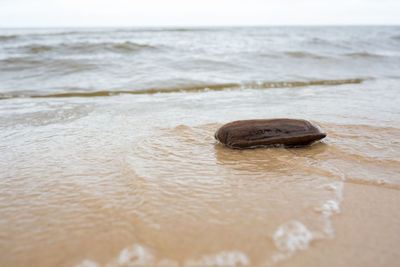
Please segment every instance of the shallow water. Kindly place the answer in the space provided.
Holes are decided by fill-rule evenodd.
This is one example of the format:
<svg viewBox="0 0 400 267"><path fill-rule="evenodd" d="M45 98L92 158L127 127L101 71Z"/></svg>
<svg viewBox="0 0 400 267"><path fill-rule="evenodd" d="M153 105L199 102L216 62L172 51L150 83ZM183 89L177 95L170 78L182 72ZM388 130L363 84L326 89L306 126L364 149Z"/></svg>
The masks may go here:
<svg viewBox="0 0 400 267"><path fill-rule="evenodd" d="M0 149L0 261L3 266L267 266L292 257L297 251L309 249L311 242L335 237L330 217L339 212L344 183L365 183L398 189L400 185L400 112L398 87L400 70L399 27L337 27L285 28L268 28L160 29L59 29L1 30L0 60ZM214 132L224 123L235 120L285 117L310 119L321 126L328 134L327 138L306 148L289 149L281 148L246 150L231 150L214 141Z"/></svg>

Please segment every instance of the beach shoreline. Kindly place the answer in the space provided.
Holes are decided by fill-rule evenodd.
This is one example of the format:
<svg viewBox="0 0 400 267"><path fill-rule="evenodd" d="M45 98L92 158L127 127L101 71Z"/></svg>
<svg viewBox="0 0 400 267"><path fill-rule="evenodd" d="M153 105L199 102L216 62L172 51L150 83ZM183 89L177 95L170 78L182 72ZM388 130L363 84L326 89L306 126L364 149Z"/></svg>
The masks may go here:
<svg viewBox="0 0 400 267"><path fill-rule="evenodd" d="M280 27L210 28L201 30L135 29L28 29L0 30L0 195L0 266L23 266L180 266L366 266L399 265L399 212L400 166L399 45L400 27ZM276 118L303 119L315 123L327 133L326 138L309 146L296 149L276 148L233 151L213 138L219 127L232 121Z"/></svg>

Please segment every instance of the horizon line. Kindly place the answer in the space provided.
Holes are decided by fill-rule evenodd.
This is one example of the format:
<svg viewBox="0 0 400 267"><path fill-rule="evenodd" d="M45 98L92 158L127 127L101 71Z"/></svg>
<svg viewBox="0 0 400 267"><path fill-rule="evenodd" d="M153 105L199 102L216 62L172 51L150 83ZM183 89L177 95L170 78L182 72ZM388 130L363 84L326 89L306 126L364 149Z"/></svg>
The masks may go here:
<svg viewBox="0 0 400 267"><path fill-rule="evenodd" d="M20 26L14 25L15 26L0 25L0 29L13 29L22 28L26 29L55 28L235 28L258 27L348 27L355 26L359 27L382 26L400 26L400 23L396 24L369 24L355 23L353 24L273 24L235 25L234 24L230 25L68 25L50 26L38 25L32 26L18 25Z"/></svg>

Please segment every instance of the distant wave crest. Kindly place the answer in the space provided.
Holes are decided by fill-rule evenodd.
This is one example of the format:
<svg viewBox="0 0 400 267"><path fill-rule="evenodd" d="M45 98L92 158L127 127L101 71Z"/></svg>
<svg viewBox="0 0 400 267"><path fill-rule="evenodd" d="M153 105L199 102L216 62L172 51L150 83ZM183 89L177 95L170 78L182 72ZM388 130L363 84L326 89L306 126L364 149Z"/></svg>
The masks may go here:
<svg viewBox="0 0 400 267"><path fill-rule="evenodd" d="M327 57L323 56L307 52L297 51L287 51L289 52L284 52L285 55L294 58L308 58L319 59L323 59Z"/></svg>
<svg viewBox="0 0 400 267"><path fill-rule="evenodd" d="M80 53L104 52L105 51L121 53L126 53L138 51L146 49L157 49L157 47L151 45L136 43L127 41L125 42L115 42L89 43L85 42L77 43L63 43L55 45L50 45L34 44L22 47L27 51L34 54L39 53L52 51L56 51L62 53L69 53L73 52Z"/></svg>
<svg viewBox="0 0 400 267"><path fill-rule="evenodd" d="M391 38L395 40L400 40L400 35L396 35Z"/></svg>
<svg viewBox="0 0 400 267"><path fill-rule="evenodd" d="M52 30L41 32L35 32L26 34L10 35L0 35L0 41L4 36L6 38L11 37L11 39L18 38L19 36L40 37L49 37L73 35L102 35L107 34L130 33L143 33L150 32L148 33L165 32L189 32L210 31L214 31L223 30L218 28L196 27L181 28L169 27L152 27L148 28L121 28L99 29L90 29L70 30L66 30L62 31Z"/></svg>
<svg viewBox="0 0 400 267"><path fill-rule="evenodd" d="M381 55L365 52L357 52L353 53L348 53L344 55L350 57L365 58L375 58L382 57Z"/></svg>
<svg viewBox="0 0 400 267"><path fill-rule="evenodd" d="M89 62L84 61L80 60L67 58L63 59L37 59L30 57L13 57L9 58L0 60L0 63L5 63L0 65L0 71L20 71L30 69L46 68L48 72L52 72L53 75L60 74L60 75L96 69L97 67L96 65Z"/></svg>
<svg viewBox="0 0 400 267"><path fill-rule="evenodd" d="M0 41L5 41L12 40L17 38L17 35L0 35Z"/></svg>

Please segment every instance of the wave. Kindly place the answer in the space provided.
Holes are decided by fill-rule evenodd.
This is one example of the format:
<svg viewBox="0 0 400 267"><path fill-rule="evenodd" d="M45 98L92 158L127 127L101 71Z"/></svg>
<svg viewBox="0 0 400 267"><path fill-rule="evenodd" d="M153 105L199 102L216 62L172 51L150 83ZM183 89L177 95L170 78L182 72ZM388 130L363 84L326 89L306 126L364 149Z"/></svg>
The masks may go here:
<svg viewBox="0 0 400 267"><path fill-rule="evenodd" d="M333 44L332 43L332 42L325 39L323 39L318 37L314 37L310 39L307 42L311 44L329 45Z"/></svg>
<svg viewBox="0 0 400 267"><path fill-rule="evenodd" d="M122 29L118 31L121 32L190 32L209 31L216 31L220 28L208 28L204 27L200 28L201 27L196 27L190 28L192 27L184 28L171 28L167 27L165 28L145 28L139 29L141 28L129 29Z"/></svg>
<svg viewBox="0 0 400 267"><path fill-rule="evenodd" d="M2 59L0 61L0 71L21 71L23 70L36 68L41 66L45 63L43 61L30 58L22 57L14 57L10 58Z"/></svg>
<svg viewBox="0 0 400 267"><path fill-rule="evenodd" d="M307 41L307 43L314 46L314 45L321 46L327 46L337 48L343 48L348 49L352 47L348 44L341 42L339 41L341 40L329 40L316 37L314 37Z"/></svg>
<svg viewBox="0 0 400 267"><path fill-rule="evenodd" d="M96 34L109 33L113 32L111 30L107 31L101 30L92 29L84 30L71 30L61 31L53 30L52 32L50 28L49 30L51 31L45 32L41 31L37 32L33 32L24 34L19 34L11 35L15 38L22 37L40 37L51 36L49 37L56 36L75 35L79 34L83 35Z"/></svg>
<svg viewBox="0 0 400 267"><path fill-rule="evenodd" d="M56 73L63 75L79 72L91 70L98 68L98 66L89 62L75 59L71 59L67 58L63 59L51 59L39 60L29 57L16 57L0 60L0 63L5 63L0 65L0 70L5 71L20 71L32 69L46 68L46 74L52 73L53 75Z"/></svg>
<svg viewBox="0 0 400 267"><path fill-rule="evenodd" d="M0 35L0 41L5 41L15 39L19 36L15 35Z"/></svg>
<svg viewBox="0 0 400 267"><path fill-rule="evenodd" d="M392 39L395 40L400 40L400 35L395 35L397 36L392 36Z"/></svg>
<svg viewBox="0 0 400 267"><path fill-rule="evenodd" d="M124 42L113 42L91 43L86 42L78 43L73 43L69 44L63 43L56 45L47 45L35 44L22 47L29 52L35 54L39 53L52 51L63 52L78 52L76 53L84 52L88 52L107 51L121 53L127 53L147 49L157 49L157 47L151 45L136 43L128 41Z"/></svg>
<svg viewBox="0 0 400 267"><path fill-rule="evenodd" d="M76 97L102 97L119 95L124 94L140 95L147 94L167 93L188 92L215 91L249 89L260 89L283 88L314 86L334 86L348 84L359 84L366 80L362 78L353 78L355 79L333 80L298 81L259 82L245 83L244 84L236 83L212 84L173 88L153 88L138 90L127 90L105 91L77 92L75 87L74 92L70 92L53 94L33 95L17 93L16 94L10 93L6 93L0 94L0 99L21 98L53 98Z"/></svg>
<svg viewBox="0 0 400 267"><path fill-rule="evenodd" d="M326 57L310 53L306 52L296 51L290 51L288 52L284 52L284 54L290 57L297 58L309 58L318 59L322 59L326 58Z"/></svg>
<svg viewBox="0 0 400 267"><path fill-rule="evenodd" d="M350 57L363 58L379 58L384 56L376 54L365 52L356 52L354 53L348 53L343 55Z"/></svg>
<svg viewBox="0 0 400 267"><path fill-rule="evenodd" d="M1 58L0 63L4 63L6 65L15 64L19 64L23 65L30 64L34 65L36 64L40 64L41 61L39 60L35 60L30 58L22 57L9 57L11 58L2 59Z"/></svg>
<svg viewBox="0 0 400 267"><path fill-rule="evenodd" d="M139 28L109 28L101 29L91 28L93 29L87 28L83 28L79 30L67 29L58 31L56 30L45 32L35 32L26 34L8 35L0 36L0 40L2 40L2 37L11 37L10 39L18 38L20 36L40 37L44 37L48 36L51 37L55 36L78 35L94 35L101 34L99 35L108 34L128 33L165 32L192 32L215 31L224 30L224 28L192 27L183 28L183 27L174 28L172 27L165 27L143 28L137 27Z"/></svg>
<svg viewBox="0 0 400 267"><path fill-rule="evenodd" d="M45 45L31 45L23 47L31 53L36 53L34 54L47 51L55 50L54 49L52 46Z"/></svg>

